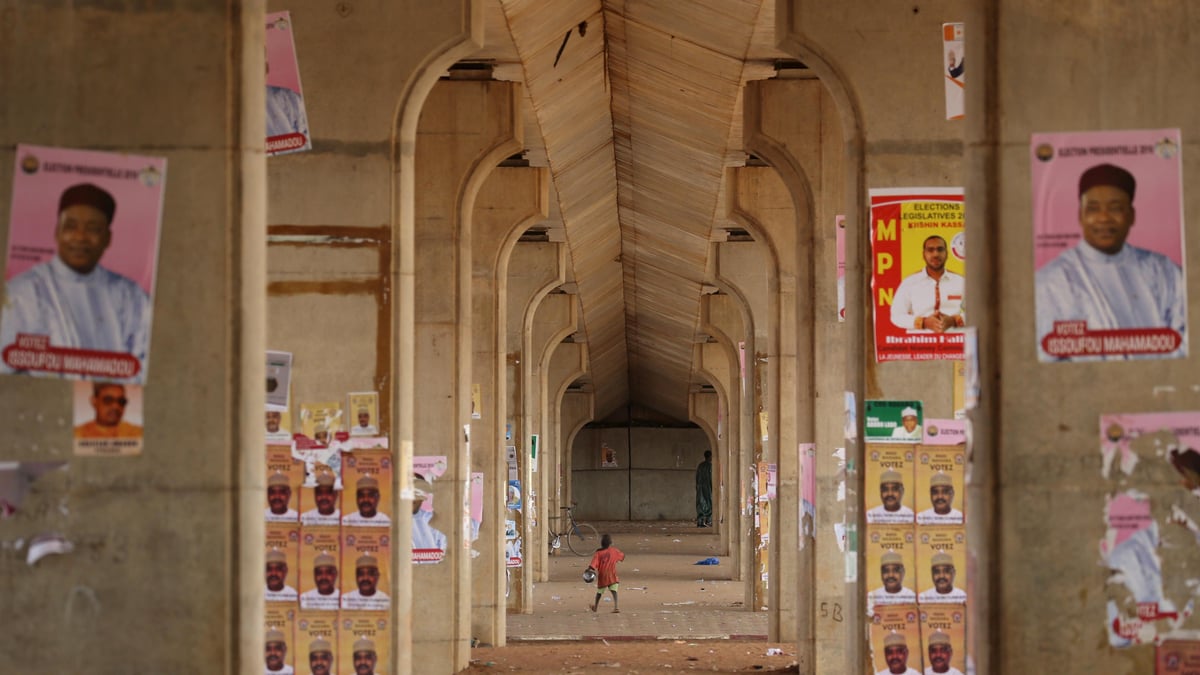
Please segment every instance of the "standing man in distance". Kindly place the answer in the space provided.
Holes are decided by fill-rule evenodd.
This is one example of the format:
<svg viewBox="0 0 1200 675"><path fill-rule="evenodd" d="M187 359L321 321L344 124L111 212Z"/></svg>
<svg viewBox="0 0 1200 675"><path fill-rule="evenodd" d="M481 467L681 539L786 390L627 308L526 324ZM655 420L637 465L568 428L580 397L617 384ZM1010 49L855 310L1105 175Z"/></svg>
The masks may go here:
<svg viewBox="0 0 1200 675"><path fill-rule="evenodd" d="M925 266L922 270L905 278L897 288L893 297L890 316L892 322L896 327L910 331L925 331L939 333L964 326L963 302L965 283L964 277L945 269L948 252L946 240L937 234L924 239L922 250Z"/></svg>
<svg viewBox="0 0 1200 675"><path fill-rule="evenodd" d="M712 454L711 450L705 450L703 460L697 467L695 476L697 523L697 527L712 527Z"/></svg>

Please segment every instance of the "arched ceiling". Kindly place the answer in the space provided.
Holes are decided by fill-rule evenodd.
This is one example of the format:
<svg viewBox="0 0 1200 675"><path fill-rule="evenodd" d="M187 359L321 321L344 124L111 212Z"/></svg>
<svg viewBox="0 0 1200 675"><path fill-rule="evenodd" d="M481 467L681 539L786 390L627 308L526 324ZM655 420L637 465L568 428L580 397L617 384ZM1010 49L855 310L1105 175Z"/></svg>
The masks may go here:
<svg viewBox="0 0 1200 675"><path fill-rule="evenodd" d="M774 0L489 0L486 6L485 47L475 58L493 63L495 76L525 84L527 160L549 167L558 200L554 216L562 221L581 307L582 337L587 340L596 414L600 419L628 405L651 409L678 420L688 420L688 390L699 380L693 373L693 348L698 331L701 293L712 240L721 220L722 181L725 168L745 163L741 142L741 91L746 80L773 77L775 61L786 57L773 48Z"/></svg>

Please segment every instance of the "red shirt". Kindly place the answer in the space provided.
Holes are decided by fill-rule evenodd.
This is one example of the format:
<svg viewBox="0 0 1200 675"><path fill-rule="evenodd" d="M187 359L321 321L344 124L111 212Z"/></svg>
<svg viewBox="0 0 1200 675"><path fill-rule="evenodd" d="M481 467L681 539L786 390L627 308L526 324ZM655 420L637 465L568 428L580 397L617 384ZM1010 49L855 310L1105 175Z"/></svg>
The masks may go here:
<svg viewBox="0 0 1200 675"><path fill-rule="evenodd" d="M616 564L624 559L624 554L614 546L610 545L607 549L600 549L596 551L589 565L597 571L597 588L603 588L619 582L616 570Z"/></svg>

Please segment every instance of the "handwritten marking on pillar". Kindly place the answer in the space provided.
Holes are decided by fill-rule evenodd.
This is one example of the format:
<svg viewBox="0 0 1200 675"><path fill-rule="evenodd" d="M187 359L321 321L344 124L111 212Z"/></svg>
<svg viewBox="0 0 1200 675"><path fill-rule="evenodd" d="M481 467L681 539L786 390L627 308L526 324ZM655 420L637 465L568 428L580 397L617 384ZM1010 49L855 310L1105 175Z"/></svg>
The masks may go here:
<svg viewBox="0 0 1200 675"><path fill-rule="evenodd" d="M842 606L836 602L832 603L826 602L822 602L820 606L820 613L822 618L830 618L836 622L842 622L844 618Z"/></svg>

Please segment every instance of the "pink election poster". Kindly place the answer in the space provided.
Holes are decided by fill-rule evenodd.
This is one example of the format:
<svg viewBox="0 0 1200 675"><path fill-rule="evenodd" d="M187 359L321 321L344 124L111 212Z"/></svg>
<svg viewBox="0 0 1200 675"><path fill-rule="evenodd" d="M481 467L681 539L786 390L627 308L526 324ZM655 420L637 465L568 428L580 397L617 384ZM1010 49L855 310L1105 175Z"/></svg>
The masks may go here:
<svg viewBox="0 0 1200 675"><path fill-rule="evenodd" d="M1030 147L1034 241L1036 335L1039 358L1042 362L1182 358L1188 354L1182 194L1181 141L1179 129L1033 134Z"/></svg>
<svg viewBox="0 0 1200 675"><path fill-rule="evenodd" d="M306 108L300 80L293 35L293 25L288 11L267 14L266 33L267 86L266 99L266 147L268 156L308 150L312 147L309 133Z"/></svg>
<svg viewBox="0 0 1200 675"><path fill-rule="evenodd" d="M16 153L5 280L5 298L0 318L0 372L143 383L146 375L166 165L164 158L18 144Z"/></svg>

